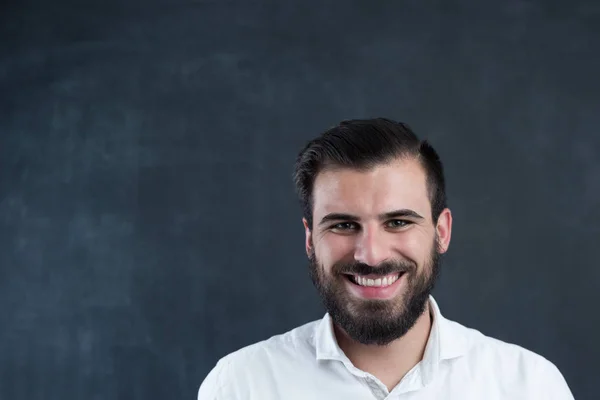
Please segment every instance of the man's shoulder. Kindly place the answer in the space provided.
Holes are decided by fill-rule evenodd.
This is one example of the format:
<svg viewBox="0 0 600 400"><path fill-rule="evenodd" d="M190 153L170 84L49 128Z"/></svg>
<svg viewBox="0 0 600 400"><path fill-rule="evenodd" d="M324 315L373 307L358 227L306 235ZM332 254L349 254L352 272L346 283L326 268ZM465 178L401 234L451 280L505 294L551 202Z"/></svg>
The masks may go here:
<svg viewBox="0 0 600 400"><path fill-rule="evenodd" d="M476 376L480 381L495 382L506 387L521 387L534 393L549 392L548 398L567 399L573 398L563 376L555 364L541 354L518 344L487 335L476 329L468 327L454 321L446 320L448 330L452 331L452 337L462 337L464 341L463 368L468 370L468 376Z"/></svg>
<svg viewBox="0 0 600 400"><path fill-rule="evenodd" d="M221 362L230 363L257 361L264 357L269 357L275 354L280 358L287 356L297 356L298 352L303 353L314 351L314 334L318 325L321 320L313 320L281 333L272 336L263 340L242 347L228 354L221 358Z"/></svg>
<svg viewBox="0 0 600 400"><path fill-rule="evenodd" d="M210 371L199 388L198 399L210 399L217 398L221 395L234 393L241 388L249 389L254 388L258 393L265 384L264 380L274 376L288 375L292 376L299 365L304 366L306 362L316 362L316 351L314 345L314 335L320 320L314 320L282 333L274 335L266 339L242 347L220 358Z"/></svg>
<svg viewBox="0 0 600 400"><path fill-rule="evenodd" d="M481 331L471 327L463 325L455 321L450 320L446 320L447 328L452 331L452 337L462 337L464 342L464 354L469 358L480 359L488 361L492 360L496 362L496 366L507 364L514 368L515 365L528 366L549 362L545 357L519 344L482 333Z"/></svg>

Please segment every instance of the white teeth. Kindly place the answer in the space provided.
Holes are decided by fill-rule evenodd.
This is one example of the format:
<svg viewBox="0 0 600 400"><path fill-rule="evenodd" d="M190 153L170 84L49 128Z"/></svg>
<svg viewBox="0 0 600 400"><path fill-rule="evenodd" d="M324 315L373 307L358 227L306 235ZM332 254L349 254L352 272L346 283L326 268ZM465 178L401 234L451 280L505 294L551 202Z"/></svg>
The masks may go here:
<svg viewBox="0 0 600 400"><path fill-rule="evenodd" d="M369 279L359 276L354 276L354 279L357 284L361 286L365 286L372 287L370 286L379 287L385 287L390 285L394 283L399 277L399 275L394 275L392 276L388 276L383 278L373 279Z"/></svg>

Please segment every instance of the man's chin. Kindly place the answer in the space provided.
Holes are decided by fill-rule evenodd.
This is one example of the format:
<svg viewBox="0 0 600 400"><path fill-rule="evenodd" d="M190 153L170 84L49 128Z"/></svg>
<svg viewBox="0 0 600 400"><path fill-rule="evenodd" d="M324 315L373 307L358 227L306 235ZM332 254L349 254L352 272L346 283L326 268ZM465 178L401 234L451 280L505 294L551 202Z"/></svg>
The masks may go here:
<svg viewBox="0 0 600 400"><path fill-rule="evenodd" d="M411 328L422 313L423 307L422 301L414 299L410 304L406 304L406 294L402 293L392 299L368 299L356 298L347 294L337 298L334 307L329 311L333 319L353 340L363 344L374 345L385 345L401 337Z"/></svg>
<svg viewBox="0 0 600 400"><path fill-rule="evenodd" d="M402 317L404 313L404 307L394 303L392 300L359 300L358 304L348 304L346 311L349 318L353 319L355 323L364 325L383 324L390 323Z"/></svg>
<svg viewBox="0 0 600 400"><path fill-rule="evenodd" d="M388 315L379 315L371 313L367 315L356 315L352 316L346 315L345 318L334 320L340 328L342 328L348 337L357 342L366 345L386 345L402 336L405 332L398 325L396 319L392 318Z"/></svg>

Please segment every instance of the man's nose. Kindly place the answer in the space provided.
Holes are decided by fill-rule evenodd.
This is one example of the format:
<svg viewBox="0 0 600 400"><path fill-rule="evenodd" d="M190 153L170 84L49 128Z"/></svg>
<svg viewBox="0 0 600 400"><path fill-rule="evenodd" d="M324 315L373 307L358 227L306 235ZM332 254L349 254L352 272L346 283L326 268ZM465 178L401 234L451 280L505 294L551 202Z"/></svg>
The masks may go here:
<svg viewBox="0 0 600 400"><path fill-rule="evenodd" d="M357 238L356 247L354 257L356 261L372 266L376 266L390 258L389 253L389 246L386 242L385 232L381 232L377 227L369 227L365 226Z"/></svg>

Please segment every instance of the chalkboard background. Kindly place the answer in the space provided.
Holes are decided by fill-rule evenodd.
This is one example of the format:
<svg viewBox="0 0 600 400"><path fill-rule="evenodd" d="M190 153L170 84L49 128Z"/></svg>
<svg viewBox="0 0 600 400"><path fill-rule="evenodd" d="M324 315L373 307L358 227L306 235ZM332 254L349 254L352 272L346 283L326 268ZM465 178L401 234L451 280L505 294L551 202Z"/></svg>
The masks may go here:
<svg viewBox="0 0 600 400"><path fill-rule="evenodd" d="M0 399L194 399L199 385L220 356L322 316L323 310L308 278L300 212L291 181L292 163L303 143L343 118L383 116L406 122L438 148L447 169L449 198L455 221L453 239L435 295L445 315L492 336L518 344L544 355L560 368L577 399L596 399L600 352L599 269L597 257L600 240L600 3L593 1L361 1L233 1L13 0L0 5Z"/></svg>

